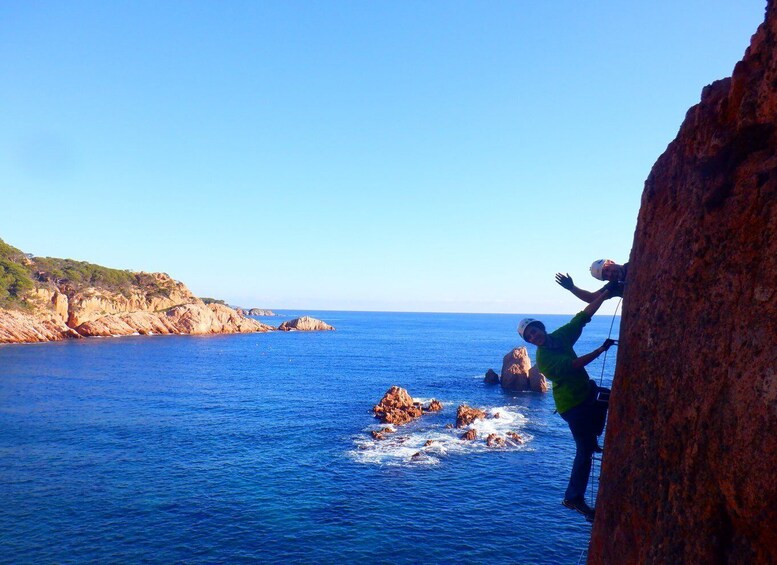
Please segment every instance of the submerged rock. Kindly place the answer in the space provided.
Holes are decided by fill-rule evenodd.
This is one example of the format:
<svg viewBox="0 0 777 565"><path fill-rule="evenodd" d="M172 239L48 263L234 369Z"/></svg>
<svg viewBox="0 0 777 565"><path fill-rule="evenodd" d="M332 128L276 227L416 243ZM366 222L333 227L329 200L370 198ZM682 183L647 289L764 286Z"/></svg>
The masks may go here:
<svg viewBox="0 0 777 565"><path fill-rule="evenodd" d="M491 433L486 439L486 443L488 447L505 447L506 443L505 438L500 436L495 433Z"/></svg>
<svg viewBox="0 0 777 565"><path fill-rule="evenodd" d="M515 432L511 431L510 431L506 434L509 439L518 444L522 444L525 442L524 441L523 437L519 434Z"/></svg>

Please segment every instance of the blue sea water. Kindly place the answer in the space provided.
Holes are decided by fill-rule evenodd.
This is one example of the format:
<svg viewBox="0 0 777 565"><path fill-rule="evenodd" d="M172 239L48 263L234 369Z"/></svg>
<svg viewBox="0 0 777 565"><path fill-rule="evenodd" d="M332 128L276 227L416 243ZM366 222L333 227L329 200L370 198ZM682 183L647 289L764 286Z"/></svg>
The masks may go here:
<svg viewBox="0 0 777 565"><path fill-rule="evenodd" d="M551 394L509 393L481 381L487 368L500 369L503 355L521 343L515 331L519 315L311 312L336 327L336 332L110 338L0 347L0 563L145 563L575 563L587 544L591 526L560 504L575 450L566 424L554 413ZM391 384L405 387L415 398L441 400L445 409L404 426L383 442L373 441L369 431L381 428L370 412ZM461 402L500 416L478 424L479 441L459 442L461 431L448 429ZM580 355L595 348L607 337L613 319L597 316L586 328L576 348ZM497 449L485 447L483 436L492 431L503 434L509 430L522 434L526 443ZM588 365L590 376L610 386L615 362L613 353ZM571 316L544 316L550 330L566 322ZM278 318L261 319L274 325L297 314L289 312Z"/></svg>

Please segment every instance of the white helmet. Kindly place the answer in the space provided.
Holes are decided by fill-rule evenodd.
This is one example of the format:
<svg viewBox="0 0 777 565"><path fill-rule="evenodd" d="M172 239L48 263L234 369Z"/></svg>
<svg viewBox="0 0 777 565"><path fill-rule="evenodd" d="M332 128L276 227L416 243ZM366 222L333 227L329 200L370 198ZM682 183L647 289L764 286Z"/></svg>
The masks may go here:
<svg viewBox="0 0 777 565"><path fill-rule="evenodd" d="M591 275L598 280L603 281L604 279L603 272L603 268L608 261L611 261L608 259L601 259L593 262L590 268Z"/></svg>
<svg viewBox="0 0 777 565"><path fill-rule="evenodd" d="M533 318L525 318L520 321L517 330L521 338L525 339L524 334L527 327L532 324L537 324L541 327L544 332L546 328L542 322Z"/></svg>

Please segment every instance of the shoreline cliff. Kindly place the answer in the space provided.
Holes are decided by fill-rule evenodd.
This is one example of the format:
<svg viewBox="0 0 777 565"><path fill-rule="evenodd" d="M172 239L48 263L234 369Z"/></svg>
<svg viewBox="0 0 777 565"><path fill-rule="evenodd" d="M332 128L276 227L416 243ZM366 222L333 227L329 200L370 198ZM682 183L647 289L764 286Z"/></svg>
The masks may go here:
<svg viewBox="0 0 777 565"><path fill-rule="evenodd" d="M38 258L24 253L0 240L0 343L31 343L100 336L187 334L218 334L268 332L276 329L252 319L222 303L207 303L192 294L186 286L163 273L129 272L66 259Z"/></svg>
<svg viewBox="0 0 777 565"><path fill-rule="evenodd" d="M704 87L700 103L689 110L677 136L655 164L645 184L630 260L629 281L625 292L618 354L596 514L589 551L589 563L777 563L777 485L774 480L777 455L777 10L772 0L767 3L766 17L731 77Z"/></svg>

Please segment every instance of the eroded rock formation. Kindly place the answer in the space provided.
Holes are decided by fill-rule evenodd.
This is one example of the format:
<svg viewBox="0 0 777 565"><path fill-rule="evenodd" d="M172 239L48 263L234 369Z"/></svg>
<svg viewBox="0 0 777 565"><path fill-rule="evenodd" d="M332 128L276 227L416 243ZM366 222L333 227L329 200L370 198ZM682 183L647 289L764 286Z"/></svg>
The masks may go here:
<svg viewBox="0 0 777 565"><path fill-rule="evenodd" d="M499 382L503 388L516 391L529 390L536 392L547 392L549 387L546 379L535 366L532 366L526 347L517 347L506 354L503 359L501 374L498 378L494 371L489 369L484 380L488 384Z"/></svg>
<svg viewBox="0 0 777 565"><path fill-rule="evenodd" d="M403 425L421 416L423 413L420 403L415 402L406 390L397 386L392 386L385 394L379 403L373 407L374 416L379 418L381 422L396 425Z"/></svg>
<svg viewBox="0 0 777 565"><path fill-rule="evenodd" d="M657 161L645 184L630 262L629 280L625 292L617 365L610 405L608 432L595 521L589 555L589 563L777 563L777 319L777 10L770 0L765 21L732 76L703 88L700 104L690 109L677 137Z"/></svg>
<svg viewBox="0 0 777 565"><path fill-rule="evenodd" d="M290 331L294 330L299 331L321 331L334 330L334 327L320 320L308 316L305 316L281 323L278 329L282 331Z"/></svg>

